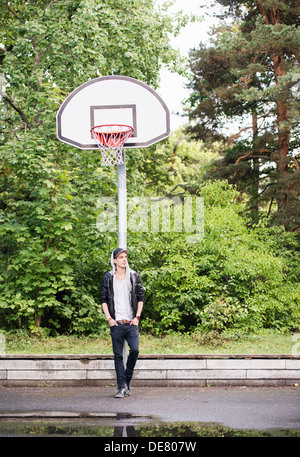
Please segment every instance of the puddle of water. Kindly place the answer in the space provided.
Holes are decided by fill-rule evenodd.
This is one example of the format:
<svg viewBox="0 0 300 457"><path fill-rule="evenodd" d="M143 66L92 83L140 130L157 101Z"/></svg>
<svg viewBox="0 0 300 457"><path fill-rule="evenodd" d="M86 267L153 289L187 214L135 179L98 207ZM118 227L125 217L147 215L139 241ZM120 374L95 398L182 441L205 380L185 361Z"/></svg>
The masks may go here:
<svg viewBox="0 0 300 457"><path fill-rule="evenodd" d="M30 436L57 437L115 437L168 438L227 437L300 437L300 429L256 430L242 430L225 427L217 423L180 422L172 423L161 423L150 417L133 417L130 415L122 414L114 418L20 418L5 418L0 419L0 437L26 437Z"/></svg>

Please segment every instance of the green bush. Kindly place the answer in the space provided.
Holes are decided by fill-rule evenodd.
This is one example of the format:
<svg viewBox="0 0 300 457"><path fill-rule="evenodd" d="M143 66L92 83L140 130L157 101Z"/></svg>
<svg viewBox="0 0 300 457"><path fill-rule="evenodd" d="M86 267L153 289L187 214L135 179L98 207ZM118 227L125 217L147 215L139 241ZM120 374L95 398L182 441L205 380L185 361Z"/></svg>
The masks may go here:
<svg viewBox="0 0 300 457"><path fill-rule="evenodd" d="M243 205L237 202L235 190L223 182L213 182L205 185L200 189L205 201L205 237L200 243L188 245L185 241L185 234L161 234L151 238L152 257L160 259L160 264L144 264L143 277L146 287L147 303L144 314L143 328L157 335L174 331L183 332L198 330L205 332L212 331L220 332L237 329L248 331L254 331L264 328L274 328L285 332L299 329L299 285L285 273L289 268L287 259L278 254L278 245L272 237L265 240L262 234L264 227L248 227L248 221L243 214Z"/></svg>

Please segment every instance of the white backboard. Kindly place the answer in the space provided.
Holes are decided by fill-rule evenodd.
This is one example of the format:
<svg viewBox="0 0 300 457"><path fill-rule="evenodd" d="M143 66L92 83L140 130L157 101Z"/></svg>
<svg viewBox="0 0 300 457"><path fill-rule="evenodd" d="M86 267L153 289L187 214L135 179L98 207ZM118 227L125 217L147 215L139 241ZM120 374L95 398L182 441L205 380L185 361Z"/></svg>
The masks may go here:
<svg viewBox="0 0 300 457"><path fill-rule="evenodd" d="M57 136L61 141L81 149L97 149L97 145L91 134L91 128L96 125L109 124L123 124L132 126L134 130L132 135L123 146L127 148L147 147L169 136L170 132L170 116L168 108L162 99L151 87L136 79L124 76L106 76L90 80L77 88L69 95L61 106L57 114Z"/></svg>

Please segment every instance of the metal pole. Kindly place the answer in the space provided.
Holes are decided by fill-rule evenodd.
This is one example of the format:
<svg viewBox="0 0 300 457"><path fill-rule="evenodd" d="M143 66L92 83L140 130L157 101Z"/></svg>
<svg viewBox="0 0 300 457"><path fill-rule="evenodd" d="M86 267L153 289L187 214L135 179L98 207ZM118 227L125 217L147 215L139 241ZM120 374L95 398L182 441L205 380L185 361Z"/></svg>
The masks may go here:
<svg viewBox="0 0 300 457"><path fill-rule="evenodd" d="M127 248L127 197L126 176L126 172L125 153L123 148L122 154L124 162L122 165L117 165L117 170L118 192L118 247L125 249ZM124 367L126 367L127 357L127 344L124 340L123 351L123 359Z"/></svg>
<svg viewBox="0 0 300 457"><path fill-rule="evenodd" d="M127 248L127 199L126 176L126 167L124 149L123 150L124 165L117 165L118 185L118 247L125 249Z"/></svg>

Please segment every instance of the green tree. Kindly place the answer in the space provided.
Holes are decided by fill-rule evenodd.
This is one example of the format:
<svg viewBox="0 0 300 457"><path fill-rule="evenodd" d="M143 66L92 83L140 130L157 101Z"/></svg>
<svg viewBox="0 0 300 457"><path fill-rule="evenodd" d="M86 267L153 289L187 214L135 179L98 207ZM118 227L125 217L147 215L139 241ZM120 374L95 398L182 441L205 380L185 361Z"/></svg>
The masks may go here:
<svg viewBox="0 0 300 457"><path fill-rule="evenodd" d="M186 22L186 18L170 18L165 9L156 9L152 0L128 0L121 2L115 0L17 1L0 1L0 68L1 84L0 129L0 320L1 326L25 326L33 331L41 326L62 331L93 331L101 325L102 316L98 309L99 277L107 267L107 252L115 247L116 234L103 234L96 231L97 201L99 197L116 194L116 171L99 169L99 157L93 152L82 152L61 143L56 139L56 113L64 98L80 84L94 77L109 74L120 74L135 77L157 87L160 67L164 64L175 70L181 68L181 59L178 52L172 49L169 43L169 33L175 33Z"/></svg>
<svg viewBox="0 0 300 457"><path fill-rule="evenodd" d="M218 0L218 4L223 5L232 22L229 26L223 25L217 27L210 45L200 45L199 49L191 51L191 60L192 80L190 86L193 91L190 100L189 115L192 122L189 129L195 137L206 140L220 138L226 139L226 153L224 159L216 165L216 176L223 176L243 190L248 189L251 196L250 205L255 215L258 208L258 202L267 203L266 214L274 216L276 223L283 224L287 230L298 230L300 226L298 197L299 191L299 95L295 92L297 76L300 74L299 63L300 36L298 27L300 7L298 1L258 0ZM226 134L223 128L227 120L236 125L242 124L234 136ZM276 212L272 212L272 204L277 204Z"/></svg>
<svg viewBox="0 0 300 457"><path fill-rule="evenodd" d="M171 133L166 140L146 149L142 154L140 171L143 173L145 181L145 190L147 194L165 196L185 195L187 189L191 193L197 193L198 185L211 161L221 157L219 150L221 145L217 143L211 144L207 147L203 141L194 141L186 133L182 127Z"/></svg>
<svg viewBox="0 0 300 457"><path fill-rule="evenodd" d="M175 332L254 332L265 328L269 328L287 332L299 329L299 311L300 289L294 262L289 256L293 256L293 245L296 241L295 234L286 232L290 237L290 248L282 252L283 243L278 243L272 229L267 229L263 224L255 228L248 228L249 221L244 212L244 204L239 201L239 193L225 181L216 181L200 185L197 194L204 198L204 239L195 243L186 242L187 232L165 232L144 234L137 241L139 248L138 254L143 280L146 285L146 306L143 313L143 329L158 335Z"/></svg>

